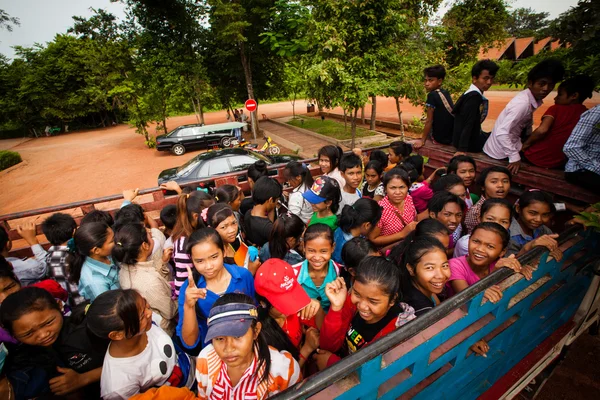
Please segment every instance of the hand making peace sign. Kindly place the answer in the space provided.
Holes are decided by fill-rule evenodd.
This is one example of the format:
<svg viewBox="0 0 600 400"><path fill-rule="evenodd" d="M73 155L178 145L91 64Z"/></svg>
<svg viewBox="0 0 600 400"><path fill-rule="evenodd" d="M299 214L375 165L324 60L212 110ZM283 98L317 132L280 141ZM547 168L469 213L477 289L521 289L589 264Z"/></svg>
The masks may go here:
<svg viewBox="0 0 600 400"><path fill-rule="evenodd" d="M189 308L195 308L195 303L200 299L206 299L207 290L204 288L197 288L190 266L186 266L188 274L188 286L185 292L185 306Z"/></svg>

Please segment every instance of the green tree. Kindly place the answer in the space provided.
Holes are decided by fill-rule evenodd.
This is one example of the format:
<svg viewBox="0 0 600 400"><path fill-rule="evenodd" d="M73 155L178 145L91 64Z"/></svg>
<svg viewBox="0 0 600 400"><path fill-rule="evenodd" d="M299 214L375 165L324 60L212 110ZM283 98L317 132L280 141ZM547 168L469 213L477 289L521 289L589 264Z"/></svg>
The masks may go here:
<svg viewBox="0 0 600 400"><path fill-rule="evenodd" d="M17 17L12 17L7 13L4 10L0 9L0 28L6 29L9 33L13 31L13 25L18 26L20 26L20 21Z"/></svg>
<svg viewBox="0 0 600 400"><path fill-rule="evenodd" d="M505 26L506 32L511 36L518 37L516 38L522 37L537 36L544 33L544 31L548 26L550 22L548 18L550 14L547 12L537 12L531 8L517 8L510 11Z"/></svg>
<svg viewBox="0 0 600 400"><path fill-rule="evenodd" d="M442 24L446 31L444 45L447 50L447 61L450 66L457 66L462 62L476 57L481 47L490 47L498 41L506 37L505 25L508 18L505 0L458 0L448 11L442 19Z"/></svg>

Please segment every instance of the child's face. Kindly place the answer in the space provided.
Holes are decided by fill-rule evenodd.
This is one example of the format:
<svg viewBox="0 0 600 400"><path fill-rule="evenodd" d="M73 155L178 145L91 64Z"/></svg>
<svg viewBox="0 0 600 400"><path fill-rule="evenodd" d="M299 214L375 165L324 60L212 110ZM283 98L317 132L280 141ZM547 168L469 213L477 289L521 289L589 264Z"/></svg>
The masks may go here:
<svg viewBox="0 0 600 400"><path fill-rule="evenodd" d="M115 244L114 241L114 234L113 230L109 227L108 229L107 227L107 236L105 241L102 247L92 249L92 252L96 255L102 257L106 257L110 256L113 248Z"/></svg>
<svg viewBox="0 0 600 400"><path fill-rule="evenodd" d="M0 277L0 304L11 294L20 291L21 287L20 283L9 277Z"/></svg>
<svg viewBox="0 0 600 400"><path fill-rule="evenodd" d="M391 164L396 164L400 162L401 162L401 156L397 155L392 148L389 148L388 153L388 159Z"/></svg>
<svg viewBox="0 0 600 400"><path fill-rule="evenodd" d="M552 216L551 209L547 203L537 202L533 202L526 207L521 207L517 205L516 209L519 215L521 222L525 224L529 229L533 230L537 229L543 225L547 224L550 220Z"/></svg>
<svg viewBox="0 0 600 400"><path fill-rule="evenodd" d="M463 211L461 207L457 204L453 202L448 202L450 203L445 204L443 209L437 214L430 212L430 218L434 218L443 223L450 231L452 233L456 230L462 221L463 215Z"/></svg>
<svg viewBox="0 0 600 400"><path fill-rule="evenodd" d="M390 300L389 294L384 293L380 285L375 282L362 283L355 280L350 292L351 296L351 302L355 305L360 316L367 324L373 324L380 321L394 304L394 302Z"/></svg>
<svg viewBox="0 0 600 400"><path fill-rule="evenodd" d="M233 211L239 211L241 204L244 198L244 194L240 189L238 196L235 200L230 203L230 205Z"/></svg>
<svg viewBox="0 0 600 400"><path fill-rule="evenodd" d="M487 91L492 85L494 82L494 76L490 74L491 73L487 70L483 70L479 76L477 77L472 77L472 82L477 88L483 92Z"/></svg>
<svg viewBox="0 0 600 400"><path fill-rule="evenodd" d="M192 248L191 253L192 261L197 271L207 280L216 277L224 266L223 261L223 251L214 243L210 239L197 244Z"/></svg>
<svg viewBox="0 0 600 400"><path fill-rule="evenodd" d="M301 185L303 181L301 176L297 176L295 177L291 176L288 170L285 170L284 173L285 178L287 182L292 188L296 188Z"/></svg>
<svg viewBox="0 0 600 400"><path fill-rule="evenodd" d="M562 88L559 87L557 94L557 95L554 99L555 104L558 105L566 105L575 104L578 102L578 98L579 94L575 93L569 96L566 90Z"/></svg>
<svg viewBox="0 0 600 400"><path fill-rule="evenodd" d="M487 267L494 262L504 254L501 237L495 232L482 229L477 229L470 237L468 247L468 260L472 266L483 268Z"/></svg>
<svg viewBox="0 0 600 400"><path fill-rule="evenodd" d="M327 173L331 172L332 168L331 167L331 162L329 158L326 156L323 155L319 156L319 165L323 174L327 174Z"/></svg>
<svg viewBox="0 0 600 400"><path fill-rule="evenodd" d="M416 266L407 265L409 272L417 286L427 293L438 294L442 293L445 285L449 278L451 273L446 253L438 249L436 249L423 255Z"/></svg>
<svg viewBox="0 0 600 400"><path fill-rule="evenodd" d="M322 271L328 268L329 263L334 248L331 242L323 236L319 236L305 243L305 255L309 265L314 271Z"/></svg>
<svg viewBox="0 0 600 400"><path fill-rule="evenodd" d="M472 184L475 178L475 169L474 165L468 162L460 162L457 169L456 174L462 179L465 186L468 187Z"/></svg>
<svg viewBox="0 0 600 400"><path fill-rule="evenodd" d="M231 215L219 224L216 229L219 234L225 243L231 243L235 242L238 232L238 224L237 220L235 216Z"/></svg>
<svg viewBox="0 0 600 400"><path fill-rule="evenodd" d="M369 169L365 170L365 177L366 181L369 186L373 187L379 184L381 180L380 175L373 169Z"/></svg>
<svg viewBox="0 0 600 400"><path fill-rule="evenodd" d="M394 178L390 180L385 188L386 194L391 202L394 204L400 204L405 199L408 194L408 187L406 183L402 179L398 178Z"/></svg>
<svg viewBox="0 0 600 400"><path fill-rule="evenodd" d="M139 296L136 302L139 316L140 320L140 330L138 334L142 334L147 332L151 329L152 321L152 310L149 304L145 298L141 296Z"/></svg>
<svg viewBox="0 0 600 400"><path fill-rule="evenodd" d="M254 355L254 343L257 338L261 328L260 322L258 322L255 328L250 327L246 333L242 336L238 337L229 336L215 337L212 341L213 346L220 359L227 365L228 369L245 368L250 364Z"/></svg>
<svg viewBox="0 0 600 400"><path fill-rule="evenodd" d="M448 190L450 194L451 193L454 194L460 198L464 201L466 201L467 196L466 187L462 184L457 184L452 187Z"/></svg>
<svg viewBox="0 0 600 400"><path fill-rule="evenodd" d="M47 347L51 346L57 339L60 333L63 323L63 317L59 310L52 309L47 309L40 311L32 311L22 316L14 322L12 327L15 339L27 345Z"/></svg>
<svg viewBox="0 0 600 400"><path fill-rule="evenodd" d="M510 226L511 221L510 216L510 210L503 206L496 205L488 210L482 217L481 222L494 222L499 224L508 230Z"/></svg>
<svg viewBox="0 0 600 400"><path fill-rule="evenodd" d="M528 86L534 98L539 101L543 100L550 92L554 89L555 83L551 78L546 77L541 79L540 79L533 82L531 81L528 82Z"/></svg>
<svg viewBox="0 0 600 400"><path fill-rule="evenodd" d="M437 89L442 85L443 81L443 79L437 78L435 77L425 76L424 85L425 88L428 93Z"/></svg>
<svg viewBox="0 0 600 400"><path fill-rule="evenodd" d="M363 177L362 174L362 169L360 165L355 167L346 169L346 171L340 173L344 179L345 179L346 183L349 187L353 189L357 189L361 182Z"/></svg>
<svg viewBox="0 0 600 400"><path fill-rule="evenodd" d="M485 179L484 192L486 198L504 198L508 195L510 187L510 181L509 176L504 173L500 172L490 172Z"/></svg>
<svg viewBox="0 0 600 400"><path fill-rule="evenodd" d="M327 202L315 203L311 203L311 205L314 213L315 212L321 212L325 211L330 208L331 202L332 201L325 201Z"/></svg>

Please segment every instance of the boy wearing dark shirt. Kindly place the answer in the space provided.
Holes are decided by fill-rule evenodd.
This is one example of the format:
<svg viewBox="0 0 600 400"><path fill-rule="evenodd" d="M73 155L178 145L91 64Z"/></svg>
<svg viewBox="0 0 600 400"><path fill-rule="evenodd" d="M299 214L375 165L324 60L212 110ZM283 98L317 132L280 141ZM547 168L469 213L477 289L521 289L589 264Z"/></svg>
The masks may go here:
<svg viewBox="0 0 600 400"><path fill-rule="evenodd" d="M454 119L452 112L454 105L451 97L448 91L441 88L446 75L445 67L439 65L435 65L424 69L425 81L424 86L428 93L426 102L427 118L422 137L413 143L413 148L418 149L423 146L430 135L433 139L434 143L448 144L452 144Z"/></svg>
<svg viewBox="0 0 600 400"><path fill-rule="evenodd" d="M273 225L273 222L267 217L275 208L282 193L281 185L276 181L268 177L264 176L257 180L254 185L252 197L255 206L244 215L244 226L247 240L252 244L258 247L262 247L269 239Z"/></svg>
<svg viewBox="0 0 600 400"><path fill-rule="evenodd" d="M566 80L560 85L554 100L555 104L548 109L542 117L541 125L531 134L522 147L526 160L537 166L545 168L562 168L568 159L563 152L564 146L581 116L588 109L582 104L584 100L592 96L594 81L589 76L577 76Z"/></svg>
<svg viewBox="0 0 600 400"><path fill-rule="evenodd" d="M474 65L471 71L472 79L472 83L468 90L461 96L455 105L453 111L454 115L453 146L457 148L457 152L481 152L488 136L486 133L481 131L481 125L487 116L488 110L488 101L484 96L484 92L488 90L493 83L494 78L499 68L497 64L490 60L481 60Z"/></svg>

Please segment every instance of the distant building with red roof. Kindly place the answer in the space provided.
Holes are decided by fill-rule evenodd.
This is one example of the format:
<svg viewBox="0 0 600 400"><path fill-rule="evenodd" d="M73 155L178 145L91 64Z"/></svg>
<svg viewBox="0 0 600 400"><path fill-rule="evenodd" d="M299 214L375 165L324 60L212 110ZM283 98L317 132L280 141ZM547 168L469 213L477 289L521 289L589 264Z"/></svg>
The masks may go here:
<svg viewBox="0 0 600 400"><path fill-rule="evenodd" d="M519 61L537 54L542 51L553 51L559 48L565 47L564 43L549 37L535 41L535 37L518 38L512 37L496 43L496 45L489 48L482 47L479 52L478 59L505 60Z"/></svg>

